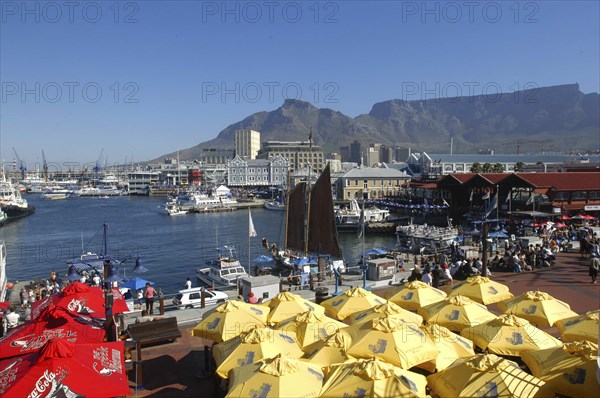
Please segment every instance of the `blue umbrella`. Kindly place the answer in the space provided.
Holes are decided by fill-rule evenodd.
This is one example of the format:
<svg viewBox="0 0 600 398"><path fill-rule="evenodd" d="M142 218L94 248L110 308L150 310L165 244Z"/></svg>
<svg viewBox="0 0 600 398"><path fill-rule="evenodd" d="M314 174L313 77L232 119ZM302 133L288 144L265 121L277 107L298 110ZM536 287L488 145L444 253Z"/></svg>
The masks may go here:
<svg viewBox="0 0 600 398"><path fill-rule="evenodd" d="M364 253L365 256L375 255L379 255L386 254L387 252L386 250L374 248L374 249L369 250Z"/></svg>
<svg viewBox="0 0 600 398"><path fill-rule="evenodd" d="M272 262L273 260L274 259L270 257L265 255L261 255L253 259L254 262L265 263Z"/></svg>
<svg viewBox="0 0 600 398"><path fill-rule="evenodd" d="M146 283L150 283L152 285L155 283L146 280L142 278L135 277L130 279L121 284L120 288L132 289L130 290L135 291L142 289L146 286Z"/></svg>
<svg viewBox="0 0 600 398"><path fill-rule="evenodd" d="M493 238L508 238L508 235L506 234L501 231L496 231L488 233L488 237Z"/></svg>
<svg viewBox="0 0 600 398"><path fill-rule="evenodd" d="M307 264L309 261L309 259L304 257L305 258L300 258L292 259L291 262L296 265L301 266Z"/></svg>

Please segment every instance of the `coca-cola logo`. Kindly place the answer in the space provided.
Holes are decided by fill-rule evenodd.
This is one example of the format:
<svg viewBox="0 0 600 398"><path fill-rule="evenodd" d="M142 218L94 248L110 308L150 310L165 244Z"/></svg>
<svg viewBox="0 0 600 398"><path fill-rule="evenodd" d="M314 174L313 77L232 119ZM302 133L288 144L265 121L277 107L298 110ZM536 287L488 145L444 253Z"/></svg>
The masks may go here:
<svg viewBox="0 0 600 398"><path fill-rule="evenodd" d="M12 383L16 380L17 373L20 365L23 359L18 358L4 369L0 373L0 394L4 394L8 389Z"/></svg>
<svg viewBox="0 0 600 398"><path fill-rule="evenodd" d="M51 386L53 382L56 378L56 374L49 370L45 370L41 377L36 381L34 389L29 393L28 398L38 398L42 396L47 389Z"/></svg>

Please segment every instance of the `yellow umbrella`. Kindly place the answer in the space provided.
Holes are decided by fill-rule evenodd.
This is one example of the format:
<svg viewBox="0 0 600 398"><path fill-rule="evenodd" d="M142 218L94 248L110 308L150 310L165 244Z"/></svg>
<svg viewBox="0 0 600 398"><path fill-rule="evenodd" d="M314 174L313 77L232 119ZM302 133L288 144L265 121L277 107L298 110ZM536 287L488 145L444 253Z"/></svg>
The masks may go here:
<svg viewBox="0 0 600 398"><path fill-rule="evenodd" d="M447 297L446 293L427 284L420 281L414 281L405 284L399 289L388 292L385 296L388 300L407 310L416 311L421 307L441 301Z"/></svg>
<svg viewBox="0 0 600 398"><path fill-rule="evenodd" d="M325 310L323 307L300 296L299 295L287 292L281 292L274 297L269 301L264 304L270 308L268 319L268 324L276 325L283 321L310 310L316 313L324 314Z"/></svg>
<svg viewBox="0 0 600 398"><path fill-rule="evenodd" d="M407 369L419 364L432 360L438 355L439 351L429 337L418 327L405 323L398 319L390 317L386 318L378 318L371 321L350 326L342 331L351 337L352 344L346 353L359 358L379 358L391 364Z"/></svg>
<svg viewBox="0 0 600 398"><path fill-rule="evenodd" d="M305 354L303 358L309 362L323 366L327 366L348 361L355 358L347 354L347 351L352 344L350 336L344 333L340 330L327 338L316 342L304 348Z"/></svg>
<svg viewBox="0 0 600 398"><path fill-rule="evenodd" d="M451 286L451 290L448 296L462 295L470 298L475 301L486 305L509 299L513 297L507 286L491 280L487 277L479 276L473 276L466 279L467 280Z"/></svg>
<svg viewBox="0 0 600 398"><path fill-rule="evenodd" d="M278 324L277 330L289 331L296 334L299 345L303 348L317 341L324 339L338 331L339 329L347 327L347 325L334 319L330 318L323 314L316 313L312 311L307 311Z"/></svg>
<svg viewBox="0 0 600 398"><path fill-rule="evenodd" d="M227 398L242 397L256 397L264 398L273 397L284 398L311 397L318 397L322 386L324 377L320 366L293 358L287 358L282 354L270 359L265 359L259 362L233 369L230 374L230 386Z"/></svg>
<svg viewBox="0 0 600 398"><path fill-rule="evenodd" d="M326 311L335 316L338 320L342 320L354 313L368 309L378 305L384 304L387 301L368 291L359 287L355 287L347 290L341 294L328 299L322 302L321 305L325 307Z"/></svg>
<svg viewBox="0 0 600 398"><path fill-rule="evenodd" d="M483 323L493 319L496 317L493 313L489 312L485 306L474 301L466 297L458 295L459 296L449 297L442 301L420 308L417 312L423 316L427 323L435 323L444 326L453 331L459 331L465 328Z"/></svg>
<svg viewBox="0 0 600 398"><path fill-rule="evenodd" d="M436 394L442 397L485 397L512 398L517 397L522 398L538 396L545 383L541 380L521 370L517 364L492 354L480 354L472 357L455 361L451 366L440 372L427 376L428 387Z"/></svg>
<svg viewBox="0 0 600 398"><path fill-rule="evenodd" d="M253 329L229 340L216 344L213 348L213 354L217 367L216 371L219 376L226 379L230 370L233 368L250 364L258 361L264 358L270 358L280 354L291 357L300 358L304 353L296 342L296 333L290 332L276 331L266 327L254 327Z"/></svg>
<svg viewBox="0 0 600 398"><path fill-rule="evenodd" d="M349 318L351 324L354 324L369 321L377 318L390 316L399 318L406 323L410 323L417 327L418 327L423 323L423 319L421 316L406 310L392 302L388 302L363 311L352 314Z"/></svg>
<svg viewBox="0 0 600 398"><path fill-rule="evenodd" d="M598 396L600 385L596 377L598 345L587 341L567 343L562 347L557 347L535 352L530 352L523 354L522 359L534 375L545 381L554 392L573 397L589 397Z"/></svg>
<svg viewBox="0 0 600 398"><path fill-rule="evenodd" d="M556 325L564 342L569 342L583 340L587 340L593 342L599 342L599 322L600 310L596 310L587 312L579 316L565 319L556 322Z"/></svg>
<svg viewBox="0 0 600 398"><path fill-rule="evenodd" d="M476 346L491 353L502 355L519 356L526 352L530 351L562 346L562 342L531 324L526 320L513 315L504 314L488 322L464 329L459 333L463 336L473 341Z"/></svg>
<svg viewBox="0 0 600 398"><path fill-rule="evenodd" d="M457 334L442 326L435 324L432 324L422 327L425 332L432 340L440 352L434 360L423 363L417 366L432 372L439 371L444 369L451 365L456 359L470 357L474 355L473 342Z"/></svg>
<svg viewBox="0 0 600 398"><path fill-rule="evenodd" d="M505 313L512 314L525 319L539 326L552 326L559 320L577 316L578 314L572 311L568 304L556 299L549 294L539 291L530 291L511 299L498 303L498 308Z"/></svg>
<svg viewBox="0 0 600 398"><path fill-rule="evenodd" d="M386 398L390 397L399 398L425 397L427 380L424 376L381 361L376 358L341 364L334 368L328 377L321 391L320 398L357 397Z"/></svg>
<svg viewBox="0 0 600 398"><path fill-rule="evenodd" d="M239 301L232 300L218 306L212 311L206 313L202 321L191 330L191 335L212 340L216 342L221 342L230 339L239 335L244 331L248 331L257 325L261 326L265 326L268 314L268 309L262 306L249 304Z"/></svg>

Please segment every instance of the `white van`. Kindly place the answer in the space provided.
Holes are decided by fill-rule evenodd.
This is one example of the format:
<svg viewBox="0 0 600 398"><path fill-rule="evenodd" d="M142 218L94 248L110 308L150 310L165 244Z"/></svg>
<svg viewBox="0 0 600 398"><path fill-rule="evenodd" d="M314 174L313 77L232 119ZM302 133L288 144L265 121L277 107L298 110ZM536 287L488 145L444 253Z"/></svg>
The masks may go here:
<svg viewBox="0 0 600 398"><path fill-rule="evenodd" d="M201 305L201 291L204 289L205 295L205 305L212 305L222 303L230 299L225 293L219 291L209 290L199 287L195 288L180 290L173 300L173 304L180 309L199 308Z"/></svg>

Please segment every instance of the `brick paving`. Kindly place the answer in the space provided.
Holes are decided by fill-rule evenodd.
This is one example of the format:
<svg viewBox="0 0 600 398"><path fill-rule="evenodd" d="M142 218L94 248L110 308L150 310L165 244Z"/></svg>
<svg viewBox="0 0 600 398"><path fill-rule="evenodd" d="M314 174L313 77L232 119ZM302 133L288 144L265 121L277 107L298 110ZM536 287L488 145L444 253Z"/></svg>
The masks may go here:
<svg viewBox="0 0 600 398"><path fill-rule="evenodd" d="M183 337L176 342L143 348L143 389L132 389L132 396L147 397L218 397L218 389L213 379L202 379L197 377L203 368L204 360L203 350L205 345L211 345L210 341L190 336L189 328L182 328ZM580 313L600 308L600 284L592 284L588 272L589 259L581 259L579 253L560 253L554 267L519 274L495 272L493 279L509 286L510 290L515 296L530 290L540 290L568 303L575 312ZM545 328L549 332L557 336L556 328ZM136 385L132 371L130 386ZM490 310L499 313L495 305L490 305ZM375 291L381 295L390 288Z"/></svg>

